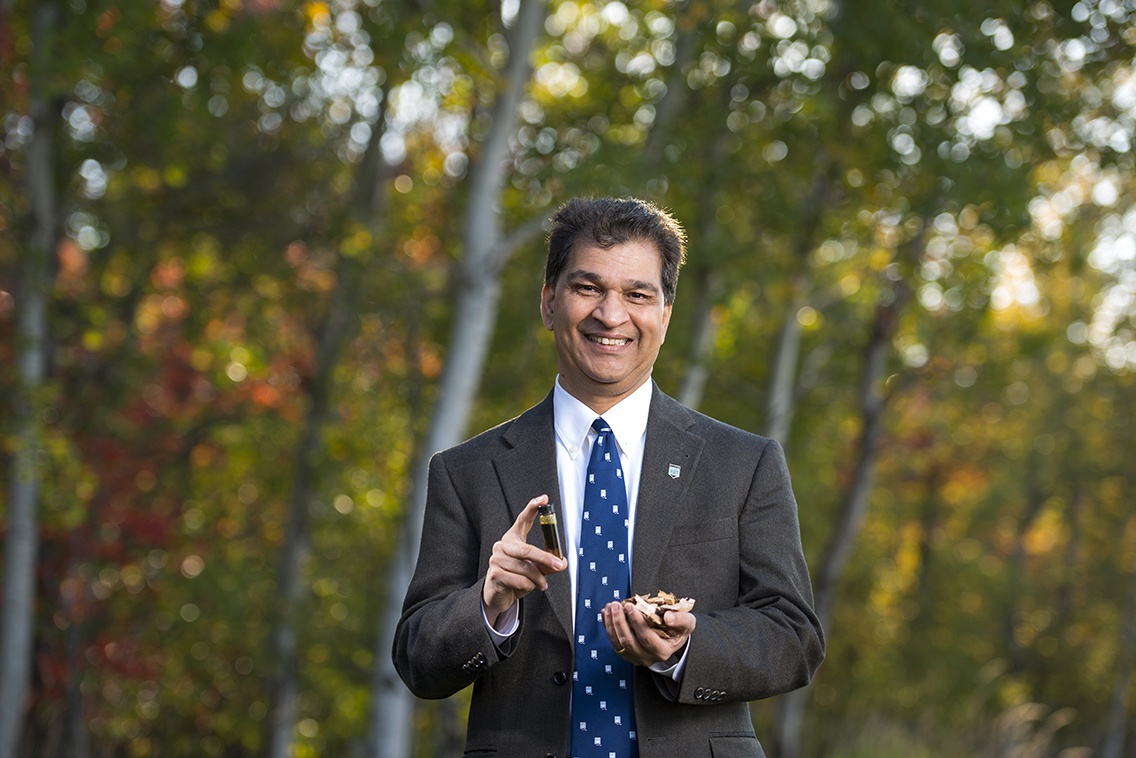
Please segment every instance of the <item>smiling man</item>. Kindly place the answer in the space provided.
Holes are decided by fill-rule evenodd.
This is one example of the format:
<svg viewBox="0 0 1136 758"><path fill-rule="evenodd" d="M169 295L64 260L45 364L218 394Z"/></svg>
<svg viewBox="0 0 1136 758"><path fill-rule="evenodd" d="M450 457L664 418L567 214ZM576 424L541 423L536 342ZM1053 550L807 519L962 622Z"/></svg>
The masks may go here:
<svg viewBox="0 0 1136 758"><path fill-rule="evenodd" d="M559 373L546 400L523 414L431 459L423 544L396 636L393 659L405 683L420 697L443 698L474 684L465 754L481 756L567 756L597 758L763 756L746 703L807 685L823 658L824 645L801 547L796 506L783 453L776 442L733 428L684 407L660 391L650 377L669 325L684 248L683 231L670 215L639 199L569 200L554 217L540 306L542 322L555 336ZM625 599L662 591L696 600L692 612L668 610L662 635ZM540 506L556 503L566 560L547 551L534 524Z"/></svg>

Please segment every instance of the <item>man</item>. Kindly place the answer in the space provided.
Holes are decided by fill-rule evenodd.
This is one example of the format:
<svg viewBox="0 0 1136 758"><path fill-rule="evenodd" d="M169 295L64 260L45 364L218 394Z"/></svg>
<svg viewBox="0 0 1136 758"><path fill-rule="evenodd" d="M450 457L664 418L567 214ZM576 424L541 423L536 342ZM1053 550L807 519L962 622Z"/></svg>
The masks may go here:
<svg viewBox="0 0 1136 758"><path fill-rule="evenodd" d="M420 557L396 634L394 662L406 684L419 697L441 698L474 684L466 755L714 758L764 755L754 733L747 703L806 685L824 657L823 636L815 613L789 476L780 445L688 410L661 392L649 379L670 319L683 247L683 231L669 215L643 201L603 199L569 201L554 217L540 307L543 323L555 336L559 374L549 397L520 416L432 458ZM648 596L663 591L696 600L693 612L666 612L667 638L653 632L640 613L622 603L629 592ZM544 550L540 530L531 530L540 504L557 502L567 561Z"/></svg>

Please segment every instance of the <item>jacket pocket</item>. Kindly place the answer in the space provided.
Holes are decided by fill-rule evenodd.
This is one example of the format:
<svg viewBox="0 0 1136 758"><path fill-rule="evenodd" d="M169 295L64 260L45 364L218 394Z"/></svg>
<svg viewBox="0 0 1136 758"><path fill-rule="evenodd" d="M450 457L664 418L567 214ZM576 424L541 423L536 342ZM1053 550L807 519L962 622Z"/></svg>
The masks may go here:
<svg viewBox="0 0 1136 758"><path fill-rule="evenodd" d="M695 544L731 538L737 536L737 519L727 518L704 522L678 524L673 529L669 546L673 547L690 544Z"/></svg>
<svg viewBox="0 0 1136 758"><path fill-rule="evenodd" d="M763 749L755 736L746 734L726 735L711 736L709 740L712 758L766 758Z"/></svg>

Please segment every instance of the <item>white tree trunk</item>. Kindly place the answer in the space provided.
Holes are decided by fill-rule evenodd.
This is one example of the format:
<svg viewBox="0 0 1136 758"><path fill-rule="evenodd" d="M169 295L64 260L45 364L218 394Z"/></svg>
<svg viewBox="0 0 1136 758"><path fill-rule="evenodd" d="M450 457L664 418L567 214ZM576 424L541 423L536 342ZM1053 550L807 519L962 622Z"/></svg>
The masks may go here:
<svg viewBox="0 0 1136 758"><path fill-rule="evenodd" d="M318 341L315 374L308 389L310 404L297 454L292 483L288 517L278 570L277 613L272 638L275 668L270 686L265 757L286 758L290 755L296 716L296 700L298 693L298 607L302 601L301 566L310 549L309 524L312 504L316 502L318 490L318 453L323 426L330 412L333 371L340 347L352 332L357 321L363 275L362 262L341 257L336 268L337 284L330 298L331 309ZM382 160L380 144L385 125L386 93L357 177L352 204L352 218L370 228L373 238L377 238L383 226L389 168Z"/></svg>
<svg viewBox="0 0 1136 758"><path fill-rule="evenodd" d="M895 283L895 295L892 304L877 306L876 315L865 352L865 362L859 390L859 406L862 425L858 447L859 454L853 481L846 495L821 566L814 580L815 590L814 599L817 616L826 634L831 634L834 602L837 587L843 575L867 513L874 487L886 404L889 396L884 383L892 339L902 310L912 294L904 281ZM779 702L774 729L777 758L799 758L808 690L800 689L782 696ZM909 253L914 259L922 255L922 238L920 234L910 245Z"/></svg>
<svg viewBox="0 0 1136 758"><path fill-rule="evenodd" d="M817 230L824 212L833 202L832 162L823 153L818 156L814 178L808 196L802 201L799 222L799 236L795 244L796 271L791 274L792 292L782 325L770 375L769 391L767 396L765 436L776 440L788 449L793 414L795 409L798 366L802 334L798 313L811 297L813 283L809 257L814 247Z"/></svg>
<svg viewBox="0 0 1136 758"><path fill-rule="evenodd" d="M1128 730L1129 694L1133 677L1136 670L1136 574L1132 574L1128 583L1130 587L1127 600L1127 606L1120 632L1120 643L1117 662L1117 679L1112 693L1107 730L1100 758L1124 758L1126 735Z"/></svg>
<svg viewBox="0 0 1136 758"><path fill-rule="evenodd" d="M671 123L681 112L689 94L689 88L685 79L687 67L693 60L698 49L701 9L692 9L688 6L685 14L679 21L679 32L677 36L675 58L670 67L663 96L656 106L656 117L648 135L643 155L646 164L650 166L658 165Z"/></svg>
<svg viewBox="0 0 1136 758"><path fill-rule="evenodd" d="M691 346L689 351L690 359L678 397L679 401L688 408L697 410L703 399L710 371L710 362L713 356L718 333L718 328L713 318L713 311L717 294L720 289L720 277L717 271L708 268L697 271L694 326Z"/></svg>
<svg viewBox="0 0 1136 758"><path fill-rule="evenodd" d="M342 265L339 269L340 285L334 290L332 310L319 340L315 373L309 391L310 404L296 458L284 542L281 549L277 585L277 614L272 639L275 669L271 688L266 756L270 758L288 758L296 716L296 698L298 691L298 642L297 611L302 599L301 566L310 548L309 522L312 504L317 500L318 482L318 454L322 429L328 417L332 384L331 378L339 348L356 319L358 280L357 272L347 272Z"/></svg>
<svg viewBox="0 0 1136 758"><path fill-rule="evenodd" d="M867 510L874 486L883 408L885 402L881 384L885 374L890 332L883 324L889 319L881 308L868 345L860 393L860 404L862 423L859 445L859 453L854 480L846 495L836 527L824 560L815 580L815 608L823 629L830 634L835 588L845 569ZM808 690L803 688L783 695L779 700L774 731L777 758L799 758Z"/></svg>
<svg viewBox="0 0 1136 758"><path fill-rule="evenodd" d="M33 79L30 113L34 122L34 136L27 153L26 174L33 223L20 273L17 313L17 386L14 399L16 448L12 460L7 507L7 532L5 540L3 603L0 613L0 758L15 758L24 721L32 659L35 610L35 568L38 550L39 455L42 447L39 397L47 369L47 301L59 228L58 201L54 180L55 164L53 137L60 116L41 88L42 78L37 75ZM58 9L52 4L36 5L33 23L33 43L37 65L47 58L46 42L54 32Z"/></svg>
<svg viewBox="0 0 1136 758"><path fill-rule="evenodd" d="M500 295L500 272L510 247L501 240L497 201L503 179L502 167L509 139L515 130L518 105L531 76L529 54L538 36L547 12L544 0L523 0L509 38L510 58L502 88L493 109L492 126L472 171L463 239L465 255L460 272L457 299L437 401L432 411L430 429L414 462L410 496L399 542L388 575L387 595L377 633L370 736L366 753L371 758L408 758L411 748L413 699L394 669L392 654L394 634L417 558L425 507L429 458L436 452L455 445L463 439L492 339Z"/></svg>
<svg viewBox="0 0 1136 758"><path fill-rule="evenodd" d="M798 317L798 312L807 303L810 278L802 271L793 276L793 294L783 320L771 369L766 408L766 423L765 436L778 441L784 447L788 446L792 419L795 407L795 397L802 329Z"/></svg>

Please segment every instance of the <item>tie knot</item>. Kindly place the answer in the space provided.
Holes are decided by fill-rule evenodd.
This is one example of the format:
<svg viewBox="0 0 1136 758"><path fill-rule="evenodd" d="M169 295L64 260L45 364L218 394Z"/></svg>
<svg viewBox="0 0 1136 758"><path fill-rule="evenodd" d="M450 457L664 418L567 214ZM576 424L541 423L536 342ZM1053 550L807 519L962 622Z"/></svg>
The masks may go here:
<svg viewBox="0 0 1136 758"><path fill-rule="evenodd" d="M605 421L600 417L593 422L592 427L597 433L602 435L611 432L610 428L606 421Z"/></svg>

